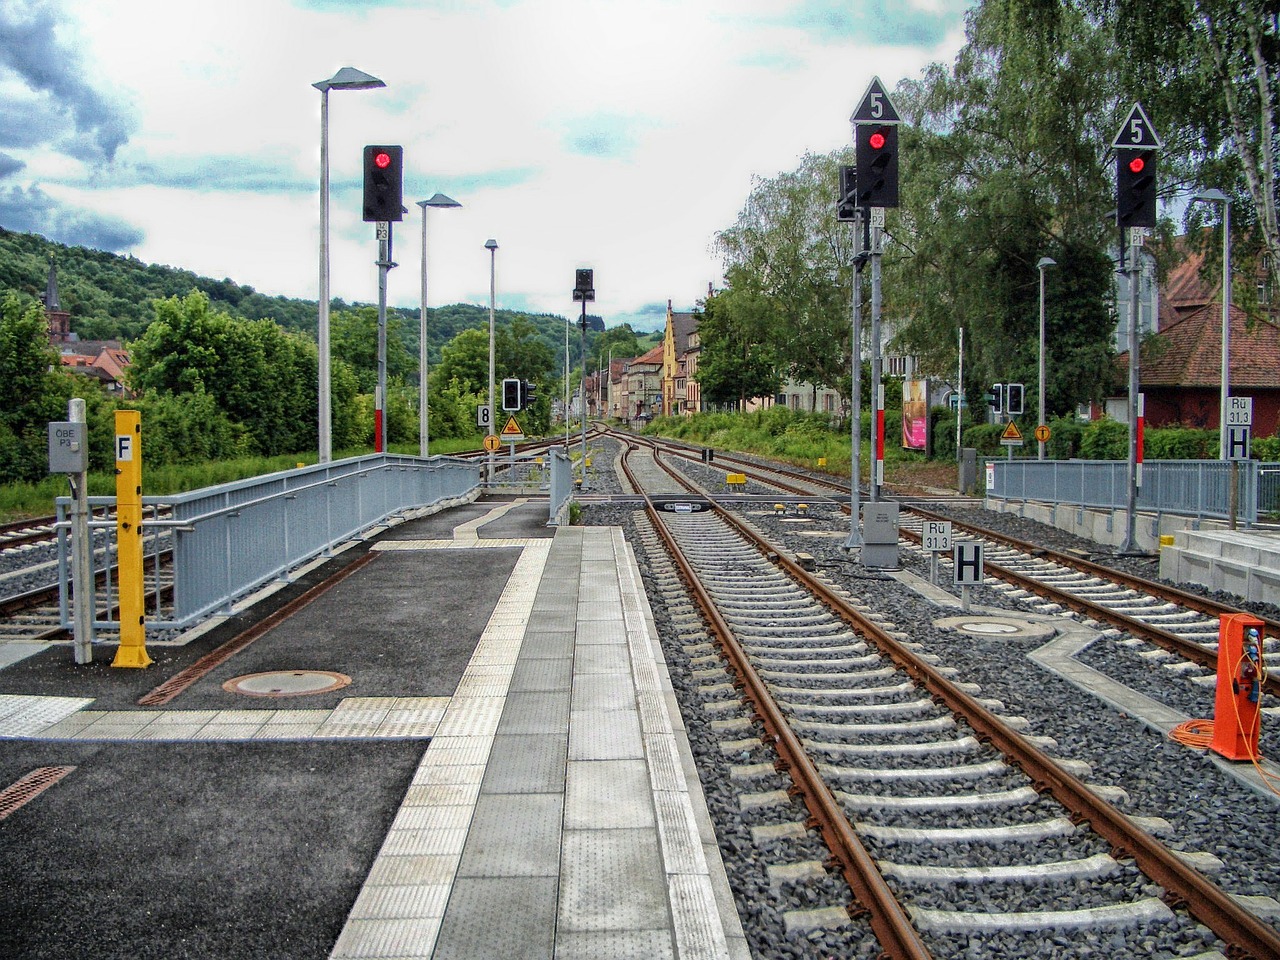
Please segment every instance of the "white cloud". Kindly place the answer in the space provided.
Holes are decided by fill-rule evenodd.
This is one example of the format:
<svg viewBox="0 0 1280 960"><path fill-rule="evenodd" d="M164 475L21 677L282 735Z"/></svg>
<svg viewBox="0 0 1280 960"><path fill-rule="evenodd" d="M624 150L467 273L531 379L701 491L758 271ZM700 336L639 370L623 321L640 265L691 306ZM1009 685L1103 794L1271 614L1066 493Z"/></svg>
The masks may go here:
<svg viewBox="0 0 1280 960"><path fill-rule="evenodd" d="M143 230L135 256L245 283L269 294L316 296L320 94L310 86L348 64L382 77L386 89L330 94L333 293L349 300L376 298L374 228L359 221L360 147L366 143L401 143L405 146L407 220L398 226L390 295L395 304L417 304L420 214L412 202L443 189L465 206L429 214L431 302L488 302L487 237L498 238L498 299L568 315L574 267L587 264L597 269L597 312L609 319L670 298L687 308L720 276L712 235L731 224L755 177L793 168L804 151L825 152L849 143L848 116L874 74L891 87L935 59L950 59L963 40L963 9L953 0L921 0L902 9L917 28L921 11L945 17L946 38L929 49L899 45L871 47L841 33L840 5L816 0L477 0L380 6L245 0L203 6L156 0L123 0L115 4L35 3L63 18L61 32L79 53L85 83L135 123L113 166L90 175L80 162L46 160L36 168L32 150L5 150L28 166L12 176L41 179L52 196Z"/></svg>

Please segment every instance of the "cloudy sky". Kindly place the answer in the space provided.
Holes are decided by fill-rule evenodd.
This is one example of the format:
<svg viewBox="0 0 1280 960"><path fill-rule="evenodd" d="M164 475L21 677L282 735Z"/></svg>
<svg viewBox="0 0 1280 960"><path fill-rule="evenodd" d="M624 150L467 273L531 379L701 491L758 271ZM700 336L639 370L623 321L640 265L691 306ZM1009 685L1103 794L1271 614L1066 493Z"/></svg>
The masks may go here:
<svg viewBox="0 0 1280 960"><path fill-rule="evenodd" d="M336 298L377 301L374 225L361 222L361 149L368 142L404 145L406 221L397 225L388 299L406 307L420 302L420 201L440 190L464 205L428 214L429 303L488 302L490 237L497 240L497 303L502 307L571 315L575 267L595 269L597 312L611 325L657 326L668 299L688 310L722 274L713 235L732 224L755 178L794 168L805 151L825 153L851 142L848 118L874 75L890 89L932 61L950 62L963 41L964 0L222 0L3 0L0 4L0 226L246 283L265 293L315 299L318 289L320 93L311 86L349 65L381 78L385 89L330 93L332 291Z"/></svg>

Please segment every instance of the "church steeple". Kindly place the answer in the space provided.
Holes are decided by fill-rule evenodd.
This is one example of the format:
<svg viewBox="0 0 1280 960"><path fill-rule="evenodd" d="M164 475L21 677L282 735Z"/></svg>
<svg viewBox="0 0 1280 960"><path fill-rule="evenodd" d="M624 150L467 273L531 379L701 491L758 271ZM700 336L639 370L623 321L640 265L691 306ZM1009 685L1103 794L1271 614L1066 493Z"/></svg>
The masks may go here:
<svg viewBox="0 0 1280 960"><path fill-rule="evenodd" d="M57 285L56 262L55 257L51 255L49 259L49 266L46 289L44 300L46 311L53 312L61 312L58 296Z"/></svg>
<svg viewBox="0 0 1280 960"><path fill-rule="evenodd" d="M57 344L70 342L72 338L70 327L70 314L61 309L57 287L56 258L51 254L49 260L49 268L44 303L49 326L49 336L51 343Z"/></svg>

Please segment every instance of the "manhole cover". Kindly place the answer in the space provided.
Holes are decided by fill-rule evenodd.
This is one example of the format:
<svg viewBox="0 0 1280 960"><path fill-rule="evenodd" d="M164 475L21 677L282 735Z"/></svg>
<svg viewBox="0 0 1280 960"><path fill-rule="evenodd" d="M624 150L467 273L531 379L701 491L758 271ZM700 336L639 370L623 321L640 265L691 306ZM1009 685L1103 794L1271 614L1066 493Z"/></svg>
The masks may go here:
<svg viewBox="0 0 1280 960"><path fill-rule="evenodd" d="M1009 623L985 621L977 621L958 625L956 629L969 633L988 634L1010 634L1019 632L1018 627Z"/></svg>
<svg viewBox="0 0 1280 960"><path fill-rule="evenodd" d="M941 619L934 622L935 626L941 629L952 630L970 635L990 637L1016 637L1022 639L1048 639L1056 633L1054 627L1047 623L1010 617L990 616L978 616L970 614Z"/></svg>
<svg viewBox="0 0 1280 960"><path fill-rule="evenodd" d="M267 697L282 697L310 695L324 693L343 688L351 683L351 678L338 672L312 670L297 670L293 671L273 671L242 676L226 681L222 688L228 692L250 696Z"/></svg>

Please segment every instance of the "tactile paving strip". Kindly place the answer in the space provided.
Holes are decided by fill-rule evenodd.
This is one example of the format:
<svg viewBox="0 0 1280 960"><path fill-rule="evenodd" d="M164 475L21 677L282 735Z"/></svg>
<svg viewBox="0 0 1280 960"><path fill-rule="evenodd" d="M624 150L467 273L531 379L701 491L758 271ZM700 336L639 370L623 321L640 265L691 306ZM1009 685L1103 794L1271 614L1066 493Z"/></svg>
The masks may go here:
<svg viewBox="0 0 1280 960"><path fill-rule="evenodd" d="M432 954L467 837L467 828L478 803L479 792L524 631L512 629L512 623L526 623L552 541L540 540L526 544L491 620L414 778L404 805L372 867L366 885L331 954L331 960L364 957L428 957ZM398 891L396 896L380 895L372 888L389 884L419 887L419 892ZM420 802L429 795L434 802L425 805ZM457 548L456 540L440 544ZM402 916L406 911L415 914L410 920Z"/></svg>

